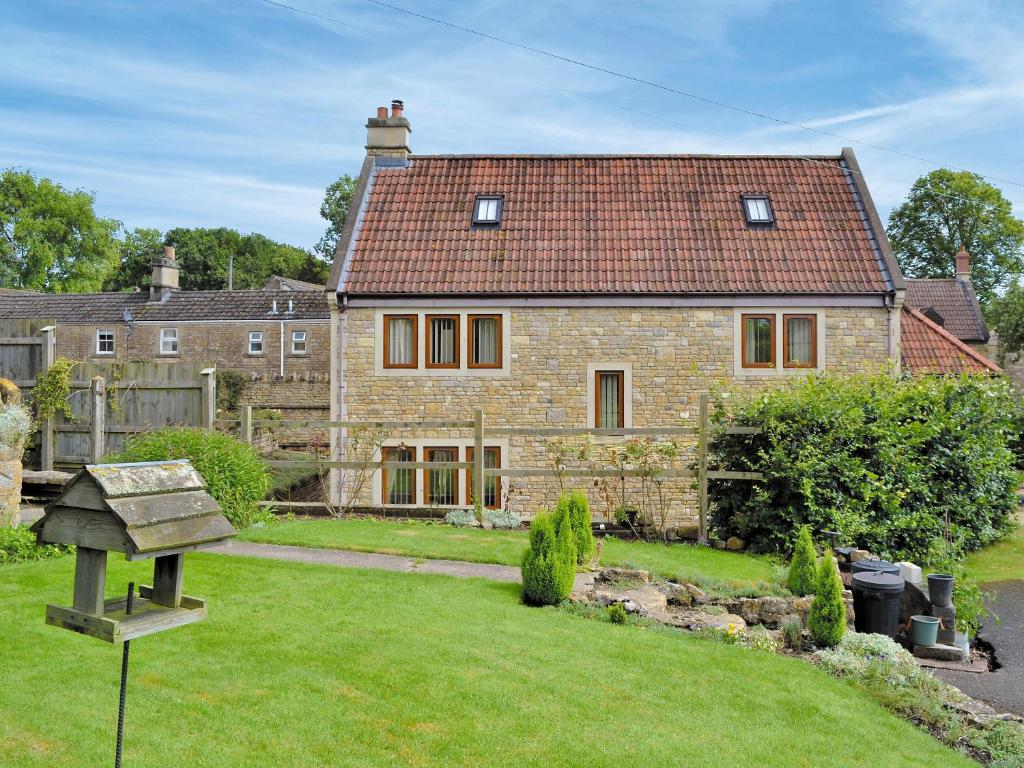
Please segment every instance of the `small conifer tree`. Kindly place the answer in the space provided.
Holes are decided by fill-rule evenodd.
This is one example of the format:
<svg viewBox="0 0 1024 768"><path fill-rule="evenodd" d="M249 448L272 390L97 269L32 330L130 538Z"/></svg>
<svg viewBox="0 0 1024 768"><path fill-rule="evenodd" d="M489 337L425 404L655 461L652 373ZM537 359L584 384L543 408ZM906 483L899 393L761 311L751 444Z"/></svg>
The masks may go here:
<svg viewBox="0 0 1024 768"><path fill-rule="evenodd" d="M524 554L522 563L523 601L533 605L553 605L562 601L571 593L575 574L575 549L567 516L553 515L542 510L536 515L531 523L528 548ZM561 520L561 525L556 525Z"/></svg>
<svg viewBox="0 0 1024 768"><path fill-rule="evenodd" d="M794 595L805 596L814 593L817 585L818 576L817 557L812 540L809 526L804 525L800 528L789 570L787 581L787 586Z"/></svg>
<svg viewBox="0 0 1024 768"><path fill-rule="evenodd" d="M815 645L820 648L829 648L837 646L846 630L846 606L842 597L842 584L831 551L827 551L820 565L815 595L810 608L808 619L808 629Z"/></svg>
<svg viewBox="0 0 1024 768"><path fill-rule="evenodd" d="M576 559L577 565L584 566L588 565L594 557L596 544L591 525L591 515L586 494L581 490L573 490L567 497L568 512L576 548Z"/></svg>

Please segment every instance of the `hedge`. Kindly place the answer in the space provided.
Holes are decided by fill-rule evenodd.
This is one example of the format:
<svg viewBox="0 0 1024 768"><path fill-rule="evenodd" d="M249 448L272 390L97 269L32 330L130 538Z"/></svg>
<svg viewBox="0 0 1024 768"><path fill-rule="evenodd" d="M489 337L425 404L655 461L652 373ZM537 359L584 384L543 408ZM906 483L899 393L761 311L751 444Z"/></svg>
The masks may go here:
<svg viewBox="0 0 1024 768"><path fill-rule="evenodd" d="M728 469L763 472L762 482L714 481L711 485L712 527L721 538L738 535L755 551L785 553L801 525L840 532L842 541L890 558L926 561L937 543L949 538L963 552L979 548L1012 531L1017 477L1008 443L1013 431L1014 400L1005 380L976 376L899 378L881 373L873 376L811 376L784 387L744 398L731 408L732 424L762 428L760 436L716 434L709 447L712 462ZM731 417L723 408L715 417L721 422Z"/></svg>

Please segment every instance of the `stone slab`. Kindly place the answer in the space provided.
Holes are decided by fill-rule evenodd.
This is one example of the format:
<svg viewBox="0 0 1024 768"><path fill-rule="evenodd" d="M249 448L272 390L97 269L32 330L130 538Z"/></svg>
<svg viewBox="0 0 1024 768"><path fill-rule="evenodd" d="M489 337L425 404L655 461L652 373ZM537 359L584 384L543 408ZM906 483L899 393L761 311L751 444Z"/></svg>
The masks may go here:
<svg viewBox="0 0 1024 768"><path fill-rule="evenodd" d="M915 645L913 651L913 655L918 658L944 661L965 662L967 658L962 648L952 645L938 644L931 646L923 646Z"/></svg>

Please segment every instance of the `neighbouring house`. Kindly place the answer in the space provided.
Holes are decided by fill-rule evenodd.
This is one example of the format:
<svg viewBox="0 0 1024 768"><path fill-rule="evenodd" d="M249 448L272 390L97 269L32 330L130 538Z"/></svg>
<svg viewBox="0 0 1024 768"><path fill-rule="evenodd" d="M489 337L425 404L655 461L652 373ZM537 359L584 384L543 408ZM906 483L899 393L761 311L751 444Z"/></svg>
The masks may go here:
<svg viewBox="0 0 1024 768"><path fill-rule="evenodd" d="M367 152L327 289L333 297L334 419L471 419L474 407L482 407L488 425L527 427L649 427L696 424L699 395L716 386L761 387L815 371L875 371L898 364L904 283L853 151L831 156L598 155L413 155L409 149L410 125L398 101L367 121ZM402 509L467 505L472 496L467 473L452 470L400 469L379 473L352 498L351 473L339 474L333 492L356 505ZM419 462L472 460L471 434L406 431L389 435L376 459ZM542 438L522 435L487 441L487 464L503 468L549 466ZM554 501L554 480L516 479L509 507L525 516ZM697 500L688 482L667 487L673 521L693 520ZM510 483L503 478L484 487L487 506L503 504Z"/></svg>
<svg viewBox="0 0 1024 768"><path fill-rule="evenodd" d="M153 262L152 285L148 292L77 294L48 294L29 292L0 292L0 319L28 319L44 321L55 326L56 354L78 361L187 361L204 363L243 374L248 381L241 404L281 410L288 418L325 418L329 411L329 309L321 286L316 290L291 288L221 291L179 291L179 266L172 246Z"/></svg>
<svg viewBox="0 0 1024 768"><path fill-rule="evenodd" d="M913 374L936 374L941 375L966 373L999 374L1003 372L1001 368L974 348L958 338L923 312L905 304L901 312L901 360L904 369Z"/></svg>
<svg viewBox="0 0 1024 768"><path fill-rule="evenodd" d="M325 289L324 285L299 280L276 275L272 275L267 280L262 287L263 290L307 291L317 291L323 293Z"/></svg>

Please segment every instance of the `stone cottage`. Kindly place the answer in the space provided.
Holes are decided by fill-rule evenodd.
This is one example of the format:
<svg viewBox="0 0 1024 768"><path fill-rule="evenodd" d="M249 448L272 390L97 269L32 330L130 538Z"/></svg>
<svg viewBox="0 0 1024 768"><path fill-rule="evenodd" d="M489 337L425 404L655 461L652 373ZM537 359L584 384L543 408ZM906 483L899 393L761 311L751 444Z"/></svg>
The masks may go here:
<svg viewBox="0 0 1024 768"><path fill-rule="evenodd" d="M699 396L715 385L758 388L816 371L875 371L900 365L900 321L905 285L852 149L833 156L594 155L413 155L409 149L410 125L399 101L367 122L367 153L328 286L332 305L333 417L344 420L468 418L480 406L489 425L529 427L658 427L695 424ZM467 505L471 497L467 472L403 469L379 474L361 486L356 504L397 509ZM398 461L468 461L473 456L470 433L390 433L377 457ZM542 438L526 436L487 441L488 467L548 466ZM508 506L525 515L554 500L551 480L518 480ZM681 482L672 489L672 520L692 519L696 505L692 488ZM500 479L486 484L484 498L488 506L502 505L510 484ZM347 476L339 476L333 491L343 498L353 490Z"/></svg>

